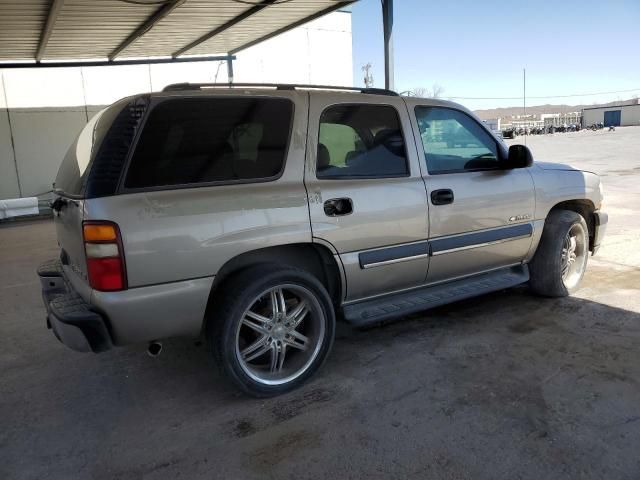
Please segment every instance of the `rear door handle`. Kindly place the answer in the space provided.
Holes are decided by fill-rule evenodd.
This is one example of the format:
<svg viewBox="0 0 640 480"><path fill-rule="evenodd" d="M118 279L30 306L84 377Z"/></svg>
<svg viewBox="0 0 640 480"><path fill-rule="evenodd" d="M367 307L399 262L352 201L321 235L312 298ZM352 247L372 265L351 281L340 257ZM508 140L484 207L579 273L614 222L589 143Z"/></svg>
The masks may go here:
<svg viewBox="0 0 640 480"><path fill-rule="evenodd" d="M326 215L331 217L347 215L353 213L353 201L349 198L334 198L336 199L331 199L324 202L324 211Z"/></svg>
<svg viewBox="0 0 640 480"><path fill-rule="evenodd" d="M438 189L440 190L435 190L431 192L431 200L434 205L442 205L449 204L453 203L454 199L454 195L452 189Z"/></svg>

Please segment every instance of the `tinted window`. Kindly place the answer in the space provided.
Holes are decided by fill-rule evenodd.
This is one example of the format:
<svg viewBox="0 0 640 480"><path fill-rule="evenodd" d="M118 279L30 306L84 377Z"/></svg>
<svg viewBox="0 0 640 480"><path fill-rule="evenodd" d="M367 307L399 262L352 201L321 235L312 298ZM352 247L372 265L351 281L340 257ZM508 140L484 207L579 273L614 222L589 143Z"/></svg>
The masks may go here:
<svg viewBox="0 0 640 480"><path fill-rule="evenodd" d="M94 134L97 122L103 114L104 110L98 113L88 122L72 144L68 150L59 168L54 184L54 188L57 193L71 195L81 195L87 174L94 142Z"/></svg>
<svg viewBox="0 0 640 480"><path fill-rule="evenodd" d="M71 146L61 164L53 187L57 193L74 196L81 195L92 197L97 193L114 194L118 179L139 119L144 112L147 102L147 96L125 98L102 110L92 117ZM98 192L105 187L112 187L106 192ZM98 158L103 150L102 158ZM108 181L113 177L113 182Z"/></svg>
<svg viewBox="0 0 640 480"><path fill-rule="evenodd" d="M341 105L328 108L321 114L317 158L317 178L362 177L391 177L408 175L405 144L397 112L393 107L374 105Z"/></svg>
<svg viewBox="0 0 640 480"><path fill-rule="evenodd" d="M138 188L212 182L222 182L273 178L279 175L283 167L291 124L293 104L287 99L247 98L190 98L164 101L152 110L145 125L131 162L125 183L126 188Z"/></svg>
<svg viewBox="0 0 640 480"><path fill-rule="evenodd" d="M447 108L433 107L416 107L415 111L429 173L441 173L474 170L494 169L499 167L496 141L474 120L463 112Z"/></svg>

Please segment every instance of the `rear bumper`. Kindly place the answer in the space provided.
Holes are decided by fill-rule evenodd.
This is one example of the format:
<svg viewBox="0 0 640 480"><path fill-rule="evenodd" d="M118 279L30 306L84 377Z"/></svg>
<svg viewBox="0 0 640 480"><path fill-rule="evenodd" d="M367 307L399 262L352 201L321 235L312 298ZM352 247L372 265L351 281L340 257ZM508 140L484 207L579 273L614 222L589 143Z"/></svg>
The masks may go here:
<svg viewBox="0 0 640 480"><path fill-rule="evenodd" d="M608 215L603 212L598 211L594 213L594 237L593 241L592 254L595 255L599 248L603 239L605 234L608 221Z"/></svg>
<svg viewBox="0 0 640 480"><path fill-rule="evenodd" d="M64 345L76 351L97 353L110 349L113 345L105 318L99 313L94 311L71 286L65 277L60 260L53 260L43 263L37 270L41 284L43 301L47 310L47 325Z"/></svg>

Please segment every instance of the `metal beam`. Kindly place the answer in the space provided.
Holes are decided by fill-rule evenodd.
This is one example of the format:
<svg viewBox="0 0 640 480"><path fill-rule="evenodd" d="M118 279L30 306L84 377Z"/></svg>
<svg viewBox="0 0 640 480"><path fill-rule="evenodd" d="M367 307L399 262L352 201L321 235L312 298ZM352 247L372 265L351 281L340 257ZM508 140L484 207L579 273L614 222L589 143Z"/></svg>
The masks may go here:
<svg viewBox="0 0 640 480"><path fill-rule="evenodd" d="M261 2L244 11L244 12L218 27L178 50L171 55L175 58L183 54L200 44L212 38L222 32L253 15L272 4L276 2L276 0L263 0Z"/></svg>
<svg viewBox="0 0 640 480"><path fill-rule="evenodd" d="M242 45L242 46L235 48L228 53L235 54L242 50L243 50L262 42L309 22L344 7L356 2L358 0L350 0L348 1L344 1L336 2L336 4L312 15L304 18L294 23L279 29L271 33L252 41Z"/></svg>
<svg viewBox="0 0 640 480"><path fill-rule="evenodd" d="M46 22L42 30L38 47L35 58L37 62L41 61L44 56L47 46L49 40L58 16L63 4L63 0L52 0L52 3L50 7Z"/></svg>
<svg viewBox="0 0 640 480"><path fill-rule="evenodd" d="M109 60L112 61L123 51L129 46L145 34L159 22L170 14L174 10L183 4L187 0L173 0L161 6L137 29L132 33L117 47L109 54Z"/></svg>
<svg viewBox="0 0 640 480"><path fill-rule="evenodd" d="M383 25L384 45L384 61L385 83L385 88L388 90L394 90L394 69L393 46L393 0L382 0Z"/></svg>
<svg viewBox="0 0 640 480"><path fill-rule="evenodd" d="M179 63L213 61L228 61L237 59L232 55L225 55L223 56L200 56L196 57L166 58L153 58L112 61L106 60L95 60L72 62L67 61L35 62L26 62L4 63L0 62L0 69L38 68L77 67L106 66L129 65L164 64Z"/></svg>

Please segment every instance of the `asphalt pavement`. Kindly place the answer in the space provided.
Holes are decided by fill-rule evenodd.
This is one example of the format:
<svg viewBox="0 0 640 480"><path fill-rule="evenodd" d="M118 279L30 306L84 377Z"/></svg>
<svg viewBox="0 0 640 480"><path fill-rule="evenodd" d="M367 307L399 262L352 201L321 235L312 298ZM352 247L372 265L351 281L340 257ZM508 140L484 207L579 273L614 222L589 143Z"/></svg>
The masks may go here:
<svg viewBox="0 0 640 480"><path fill-rule="evenodd" d="M610 132L580 132L526 138L536 159L568 163L601 174L605 185L604 209L611 215L608 235L598 256L590 258L583 288L572 298L541 299L520 288L504 291L422 313L382 327L359 332L341 323L332 355L317 377L296 392L265 401L243 397L224 381L205 347L187 339L170 339L157 359L146 355L144 345L116 349L99 355L75 353L62 346L46 328L35 267L58 253L51 220L0 224L0 478L7 479L249 479L260 478L361 479L426 478L459 479L640 479L640 153L640 127L629 127Z"/></svg>

